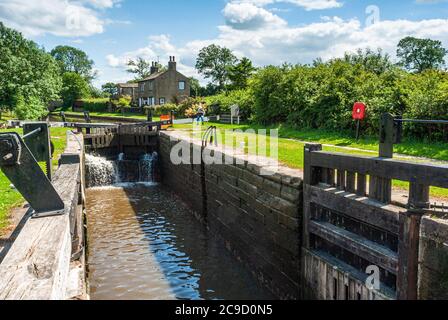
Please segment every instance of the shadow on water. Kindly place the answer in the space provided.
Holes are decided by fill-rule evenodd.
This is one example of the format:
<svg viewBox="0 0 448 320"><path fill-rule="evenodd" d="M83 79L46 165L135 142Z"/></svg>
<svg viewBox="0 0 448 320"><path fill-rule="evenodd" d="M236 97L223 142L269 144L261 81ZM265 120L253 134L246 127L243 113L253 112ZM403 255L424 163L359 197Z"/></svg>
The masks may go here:
<svg viewBox="0 0 448 320"><path fill-rule="evenodd" d="M196 300L200 299L249 300L273 299L274 297L258 284L247 269L231 255L220 240L210 234L205 226L197 221L192 212L177 196L157 185L134 185L117 188L101 188L88 190L89 231L89 252L90 282L93 299L175 299Z"/></svg>

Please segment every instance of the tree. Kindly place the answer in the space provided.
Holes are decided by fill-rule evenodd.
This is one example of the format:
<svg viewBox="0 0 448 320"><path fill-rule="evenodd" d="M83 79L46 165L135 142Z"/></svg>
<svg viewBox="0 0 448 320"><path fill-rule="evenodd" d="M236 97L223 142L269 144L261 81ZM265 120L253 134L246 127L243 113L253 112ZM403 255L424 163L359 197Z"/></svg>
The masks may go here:
<svg viewBox="0 0 448 320"><path fill-rule="evenodd" d="M29 120L35 120L42 116L47 112L46 108L41 108L41 106L46 106L49 101L57 99L61 86L61 79L57 62L47 53L34 42L24 38L21 33L6 27L0 21L0 106L5 106L10 110L14 111L19 105L23 110L23 106L30 108L34 105L38 105L37 112L33 114ZM32 101L32 105L27 103Z"/></svg>
<svg viewBox="0 0 448 320"><path fill-rule="evenodd" d="M102 90L105 95L110 96L116 95L118 93L117 86L115 83L110 82L103 85L102 86Z"/></svg>
<svg viewBox="0 0 448 320"><path fill-rule="evenodd" d="M129 59L127 72L131 73L136 74L137 79L143 79L147 77L151 74L151 63L147 61L140 57L138 57L137 60L130 60Z"/></svg>
<svg viewBox="0 0 448 320"><path fill-rule="evenodd" d="M193 77L190 77L189 80L190 81L191 95L192 97L196 97L200 96L201 88L201 86L199 80Z"/></svg>
<svg viewBox="0 0 448 320"><path fill-rule="evenodd" d="M63 74L62 80L63 84L61 95L66 106L72 106L75 101L79 99L88 97L90 94L90 88L88 83L85 78L77 73L72 72L68 72Z"/></svg>
<svg viewBox="0 0 448 320"><path fill-rule="evenodd" d="M118 107L124 115L126 108L130 107L132 101L132 97L131 96L123 95L125 96L121 96L118 100L113 100L112 103Z"/></svg>
<svg viewBox="0 0 448 320"><path fill-rule="evenodd" d="M240 60L238 64L229 68L229 78L232 84L232 89L243 89L247 87L247 82L250 77L257 69L252 65L252 61L245 57Z"/></svg>
<svg viewBox="0 0 448 320"><path fill-rule="evenodd" d="M196 64L196 69L208 79L211 79L213 83L217 84L220 89L224 89L229 80L229 69L236 63L237 59L230 49L212 44L209 46L202 49L201 50L198 56Z"/></svg>
<svg viewBox="0 0 448 320"><path fill-rule="evenodd" d="M356 53L346 53L344 57L344 61L349 63L353 65L358 65L363 67L367 71L372 72L378 75L383 73L392 69L394 65L392 62L389 54L383 54L382 50L378 49L376 52L370 49L363 50L359 48Z"/></svg>
<svg viewBox="0 0 448 320"><path fill-rule="evenodd" d="M427 39L420 39L412 37L406 37L398 43L397 57L401 59L400 64L402 66L408 70L420 73L429 69L439 69L444 66L445 62L444 58L448 52L442 45L442 41Z"/></svg>
<svg viewBox="0 0 448 320"><path fill-rule="evenodd" d="M68 72L76 73L82 76L89 82L96 77L96 72L93 71L94 62L88 56L85 52L76 48L69 46L58 46L51 51L51 55L57 60L60 66L61 70L61 74Z"/></svg>

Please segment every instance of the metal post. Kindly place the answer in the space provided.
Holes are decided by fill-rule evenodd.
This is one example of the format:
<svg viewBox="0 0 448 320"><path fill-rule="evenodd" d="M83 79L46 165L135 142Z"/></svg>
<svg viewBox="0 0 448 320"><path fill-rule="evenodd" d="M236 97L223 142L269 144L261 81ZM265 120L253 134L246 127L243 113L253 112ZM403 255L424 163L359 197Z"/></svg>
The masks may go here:
<svg viewBox="0 0 448 320"><path fill-rule="evenodd" d="M151 108L147 108L147 120L148 122L152 122L153 120L153 113Z"/></svg>

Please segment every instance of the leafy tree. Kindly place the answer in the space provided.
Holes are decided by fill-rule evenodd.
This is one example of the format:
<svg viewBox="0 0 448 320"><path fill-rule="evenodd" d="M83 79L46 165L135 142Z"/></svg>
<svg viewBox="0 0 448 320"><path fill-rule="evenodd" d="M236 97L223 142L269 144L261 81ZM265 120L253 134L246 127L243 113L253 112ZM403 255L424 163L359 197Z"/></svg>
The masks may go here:
<svg viewBox="0 0 448 320"><path fill-rule="evenodd" d="M29 97L26 101L22 95L16 96L16 106L14 112L18 118L18 119L23 120L35 120L39 119L49 113L47 108L38 97L33 97L35 96Z"/></svg>
<svg viewBox="0 0 448 320"><path fill-rule="evenodd" d="M71 107L76 100L89 97L90 93L90 88L88 83L84 77L77 73L72 72L68 72L63 74L62 80L63 84L61 95L65 105Z"/></svg>
<svg viewBox="0 0 448 320"><path fill-rule="evenodd" d="M358 49L355 54L346 53L343 60L353 65L358 65L362 67L367 71L372 72L376 74L381 74L392 69L394 66L392 62L389 54L383 54L382 50L378 49L376 52L368 48L367 50Z"/></svg>
<svg viewBox="0 0 448 320"><path fill-rule="evenodd" d="M51 55L57 60L60 66L62 74L69 72L76 73L82 76L89 82L94 79L98 75L93 71L94 61L89 59L88 55L83 51L79 49L69 46L58 46L51 51Z"/></svg>
<svg viewBox="0 0 448 320"><path fill-rule="evenodd" d="M38 105L40 112L34 114L30 120L37 119L47 111L39 107L47 105L48 102L57 98L61 87L61 80L58 65L54 59L35 43L24 38L21 33L6 27L0 21L0 106L5 106L10 110L15 110L21 102L21 109L29 100L34 105Z"/></svg>
<svg viewBox="0 0 448 320"><path fill-rule="evenodd" d="M136 81L149 77L151 75L151 71L152 63L146 60L141 57L138 57L137 60L130 60L129 59L127 72L131 73L136 74L135 82ZM155 67L157 67L158 71L161 72L168 70L168 68L157 62L155 62Z"/></svg>
<svg viewBox="0 0 448 320"><path fill-rule="evenodd" d="M208 79L211 79L213 83L217 84L220 90L224 89L226 84L229 82L229 69L236 63L237 59L230 49L213 44L209 46L202 49L201 50L198 56L196 64L196 69Z"/></svg>
<svg viewBox="0 0 448 320"><path fill-rule="evenodd" d="M132 101L132 97L131 96L127 96L125 95L126 96L122 96L117 100L112 100L112 103L118 107L124 115L125 110L130 107Z"/></svg>
<svg viewBox="0 0 448 320"><path fill-rule="evenodd" d="M442 41L427 39L420 39L412 37L406 37L400 41L398 45L397 55L401 60L399 64L408 70L419 73L429 69L439 69L444 66L445 62L444 58L448 52L442 45Z"/></svg>
<svg viewBox="0 0 448 320"><path fill-rule="evenodd" d="M112 96L117 94L118 92L117 85L115 83L109 82L103 85L102 84L102 89L103 93L107 95L108 96Z"/></svg>
<svg viewBox="0 0 448 320"><path fill-rule="evenodd" d="M201 91L202 88L200 84L199 80L193 77L190 77L189 80L190 81L191 95L192 97L196 97L200 96Z"/></svg>
<svg viewBox="0 0 448 320"><path fill-rule="evenodd" d="M231 87L234 89L243 89L247 87L247 82L250 77L257 69L252 65L252 61L245 57L240 60L238 64L229 68L229 79L232 83Z"/></svg>
<svg viewBox="0 0 448 320"><path fill-rule="evenodd" d="M137 60L130 60L128 63L128 67L127 72L135 74L137 79L143 79L147 77L151 74L151 63L147 61L140 57L138 57Z"/></svg>

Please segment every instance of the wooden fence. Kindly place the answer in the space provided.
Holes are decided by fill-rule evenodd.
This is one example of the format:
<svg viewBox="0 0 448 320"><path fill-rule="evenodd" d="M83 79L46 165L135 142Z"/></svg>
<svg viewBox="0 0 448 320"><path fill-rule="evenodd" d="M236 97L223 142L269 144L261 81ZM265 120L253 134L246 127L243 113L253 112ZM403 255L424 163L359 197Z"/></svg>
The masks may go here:
<svg viewBox="0 0 448 320"><path fill-rule="evenodd" d="M419 236L421 218L430 210L429 192L431 186L448 188L448 167L424 164L412 163L382 158L371 158L341 154L322 152L322 145L310 144L305 146L303 270L306 296L310 298L344 300L360 300L391 299L410 300L417 299ZM392 180L399 180L409 182L409 196L407 204L401 205L392 202ZM381 286L374 288L365 281L369 279L367 271L370 266L377 267L380 273Z"/></svg>

